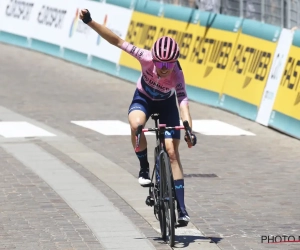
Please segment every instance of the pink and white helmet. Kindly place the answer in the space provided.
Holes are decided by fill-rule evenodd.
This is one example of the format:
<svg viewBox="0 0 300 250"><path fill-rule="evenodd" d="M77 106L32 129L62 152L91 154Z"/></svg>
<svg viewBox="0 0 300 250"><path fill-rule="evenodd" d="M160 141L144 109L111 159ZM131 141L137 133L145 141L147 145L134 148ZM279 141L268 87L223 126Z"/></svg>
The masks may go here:
<svg viewBox="0 0 300 250"><path fill-rule="evenodd" d="M179 56L179 47L176 41L172 38L167 36L162 36L164 37L159 38L154 44L152 48L152 54L153 60L157 61L166 62L176 62Z"/></svg>

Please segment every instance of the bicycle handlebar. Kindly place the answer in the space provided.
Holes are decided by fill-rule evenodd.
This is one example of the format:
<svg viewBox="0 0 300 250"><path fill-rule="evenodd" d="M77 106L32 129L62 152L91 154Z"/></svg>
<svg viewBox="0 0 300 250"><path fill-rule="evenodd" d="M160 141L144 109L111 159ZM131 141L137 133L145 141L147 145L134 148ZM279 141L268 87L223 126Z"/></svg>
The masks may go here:
<svg viewBox="0 0 300 250"><path fill-rule="evenodd" d="M187 137L188 141L192 142L191 128L190 127L188 121L184 121L182 126L168 127L167 128L165 124L159 124L159 126L154 128L143 128L142 124L138 126L136 133L136 142L135 151L137 152L139 151L139 147L141 134L143 132L160 131L162 129L166 130L164 131L175 130L180 130L184 129L186 132ZM191 148L191 146L188 147Z"/></svg>

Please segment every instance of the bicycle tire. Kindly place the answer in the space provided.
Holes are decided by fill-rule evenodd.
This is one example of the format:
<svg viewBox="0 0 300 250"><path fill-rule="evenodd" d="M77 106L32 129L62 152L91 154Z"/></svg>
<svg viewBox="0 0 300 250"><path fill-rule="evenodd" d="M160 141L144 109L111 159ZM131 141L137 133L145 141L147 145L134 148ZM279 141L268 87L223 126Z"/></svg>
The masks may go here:
<svg viewBox="0 0 300 250"><path fill-rule="evenodd" d="M170 161L168 156L166 152L163 152L160 156L160 167L161 171L160 172L164 175L160 177L161 188L160 192L162 196L163 204L163 211L165 215L165 231L166 231L164 239L171 247L173 247L175 243L175 212L174 207L175 209L174 198L174 192L172 184L173 183L172 178L172 171Z"/></svg>
<svg viewBox="0 0 300 250"><path fill-rule="evenodd" d="M160 227L162 240L166 238L166 220L165 216L164 207L162 200L162 195L160 183L162 182L157 183L157 175L156 164L156 160L158 156L158 152L157 148L155 148L154 153L154 158L155 162L154 166L155 176L155 183L158 184L157 186L159 194L157 196L159 197L155 197L155 202L158 207L157 211ZM159 168L159 175L161 179L161 168Z"/></svg>

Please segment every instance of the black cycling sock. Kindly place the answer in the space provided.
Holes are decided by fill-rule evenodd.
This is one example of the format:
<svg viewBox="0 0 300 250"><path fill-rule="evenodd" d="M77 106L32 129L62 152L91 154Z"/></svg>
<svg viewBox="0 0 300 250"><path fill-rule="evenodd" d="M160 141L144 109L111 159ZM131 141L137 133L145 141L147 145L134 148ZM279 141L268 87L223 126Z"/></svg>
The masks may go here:
<svg viewBox="0 0 300 250"><path fill-rule="evenodd" d="M149 163L147 157L147 147L145 150L138 152L136 152L136 154L140 162L140 167L143 168L149 168Z"/></svg>

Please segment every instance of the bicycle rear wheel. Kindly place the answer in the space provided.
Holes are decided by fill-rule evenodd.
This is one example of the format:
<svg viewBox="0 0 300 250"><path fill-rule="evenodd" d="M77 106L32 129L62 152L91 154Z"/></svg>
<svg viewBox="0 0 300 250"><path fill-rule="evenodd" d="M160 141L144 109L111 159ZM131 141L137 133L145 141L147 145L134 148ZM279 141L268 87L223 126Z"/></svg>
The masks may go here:
<svg viewBox="0 0 300 250"><path fill-rule="evenodd" d="M174 192L172 182L173 184L172 177L172 171L170 161L168 156L166 152L165 152L161 154L160 159L160 171L162 175L160 177L161 188L160 192L163 203L163 209L162 209L165 216L165 235L164 240L172 247L174 246L175 242L175 212L174 207L175 209L174 198Z"/></svg>

